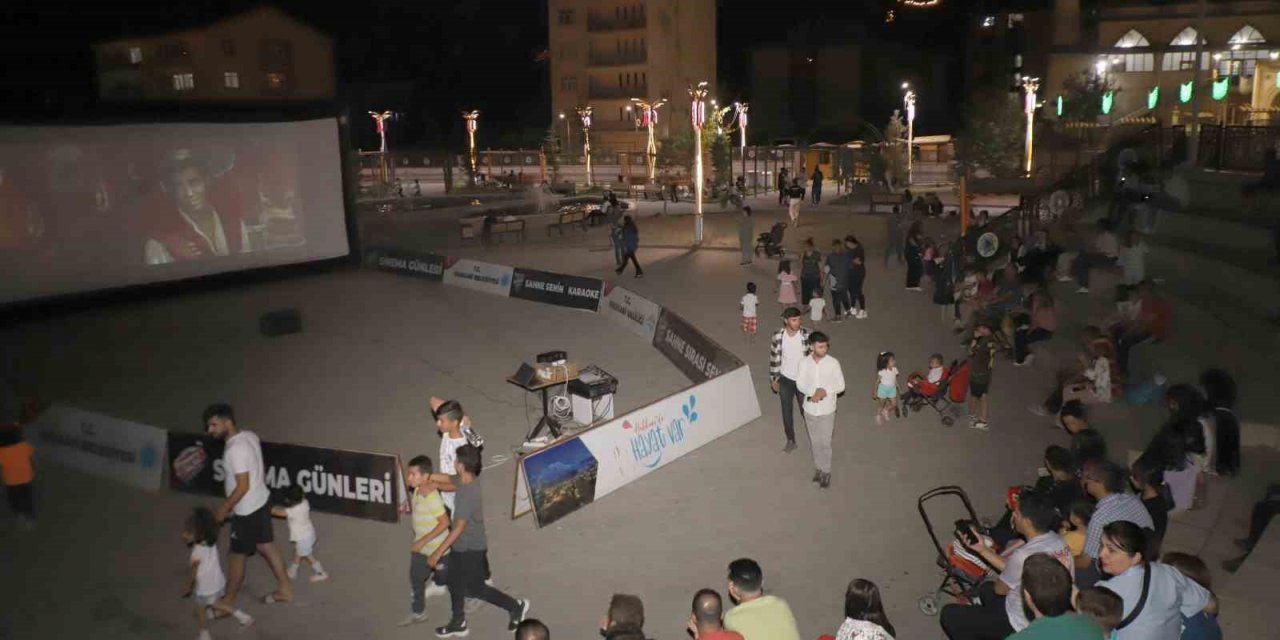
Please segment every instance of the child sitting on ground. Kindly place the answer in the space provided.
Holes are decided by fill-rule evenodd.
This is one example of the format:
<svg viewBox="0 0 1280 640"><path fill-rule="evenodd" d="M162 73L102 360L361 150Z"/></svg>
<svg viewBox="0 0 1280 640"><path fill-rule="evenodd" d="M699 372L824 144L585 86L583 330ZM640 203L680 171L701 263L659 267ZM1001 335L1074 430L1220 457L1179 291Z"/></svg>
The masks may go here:
<svg viewBox="0 0 1280 640"><path fill-rule="evenodd" d="M183 598L194 596L195 615L200 632L199 640L211 640L207 626L209 617L214 612L232 616L243 626L251 625L254 621L252 617L240 610L232 608L220 601L225 591L226 580L220 565L217 543L219 525L212 511L204 507L197 507L186 520L182 532L183 541L190 547L188 578Z"/></svg>
<svg viewBox="0 0 1280 640"><path fill-rule="evenodd" d="M301 487L297 485L292 485L285 489L281 506L273 506L271 510L273 517L287 519L290 541L294 543L295 554L287 570L290 579L296 579L302 561L304 560L310 565L312 572L310 582L319 582L328 580L329 576L314 555L314 547L316 543L316 533L310 517L310 506Z"/></svg>
<svg viewBox="0 0 1280 640"><path fill-rule="evenodd" d="M890 411L900 418L901 414L898 404L898 398L896 358L892 352L881 352L877 359L877 384L874 397L879 403L880 408L876 418L876 423L880 424L889 419Z"/></svg>
<svg viewBox="0 0 1280 640"><path fill-rule="evenodd" d="M1075 599L1076 611L1091 618L1103 629L1103 638L1112 638L1116 628L1123 619L1124 601L1119 595L1105 587L1088 587L1078 591Z"/></svg>

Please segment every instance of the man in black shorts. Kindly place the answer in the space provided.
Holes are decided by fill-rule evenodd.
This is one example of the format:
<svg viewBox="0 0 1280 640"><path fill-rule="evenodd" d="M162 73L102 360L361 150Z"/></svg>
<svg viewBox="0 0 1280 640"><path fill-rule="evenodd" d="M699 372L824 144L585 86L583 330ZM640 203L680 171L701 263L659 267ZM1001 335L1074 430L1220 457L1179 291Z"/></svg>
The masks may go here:
<svg viewBox="0 0 1280 640"><path fill-rule="evenodd" d="M227 496L216 512L217 521L222 522L230 518L231 532L228 559L227 586L223 602L233 607L238 591L243 586L246 558L260 552L277 580L277 589L263 599L267 603L290 601L293 596L291 582L285 570L280 551L273 543L270 496L266 483L260 440L255 433L237 429L232 407L226 404L213 404L204 411L203 421L209 434L225 441L223 460L224 486Z"/></svg>
<svg viewBox="0 0 1280 640"><path fill-rule="evenodd" d="M991 335L992 329L989 324L982 323L975 328L970 348L969 401L971 427L980 430L988 430L988 393L997 347Z"/></svg>

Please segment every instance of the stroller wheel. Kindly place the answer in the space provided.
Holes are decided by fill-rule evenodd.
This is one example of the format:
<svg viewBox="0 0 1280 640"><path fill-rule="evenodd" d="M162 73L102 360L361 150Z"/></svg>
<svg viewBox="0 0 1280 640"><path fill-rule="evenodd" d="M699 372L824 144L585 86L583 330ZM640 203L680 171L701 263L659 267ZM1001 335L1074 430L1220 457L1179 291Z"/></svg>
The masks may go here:
<svg viewBox="0 0 1280 640"><path fill-rule="evenodd" d="M942 421L943 425L948 427L953 426L955 419L951 416L943 416Z"/></svg>
<svg viewBox="0 0 1280 640"><path fill-rule="evenodd" d="M935 616L939 614L940 609L938 595L935 593L921 597L918 601L918 606L921 612L928 616Z"/></svg>

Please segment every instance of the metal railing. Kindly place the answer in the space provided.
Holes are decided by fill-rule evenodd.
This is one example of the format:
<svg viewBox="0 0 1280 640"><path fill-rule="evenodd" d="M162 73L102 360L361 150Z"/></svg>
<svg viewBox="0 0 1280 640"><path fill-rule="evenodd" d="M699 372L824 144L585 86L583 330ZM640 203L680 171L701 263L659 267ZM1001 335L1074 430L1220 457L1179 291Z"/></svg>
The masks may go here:
<svg viewBox="0 0 1280 640"><path fill-rule="evenodd" d="M630 87L610 86L606 86L592 82L588 87L588 97L592 99L628 99L634 96L643 96L648 95L647 83Z"/></svg>
<svg viewBox="0 0 1280 640"><path fill-rule="evenodd" d="M635 52L613 53L614 54L591 52L588 56L588 66L599 67L622 66L627 65L644 64L647 60L647 50L641 50Z"/></svg>
<svg viewBox="0 0 1280 640"><path fill-rule="evenodd" d="M602 32L637 29L642 29L647 27L647 20L645 15L641 14L634 17L624 18L607 18L602 16L592 15L588 15L587 26L588 32Z"/></svg>

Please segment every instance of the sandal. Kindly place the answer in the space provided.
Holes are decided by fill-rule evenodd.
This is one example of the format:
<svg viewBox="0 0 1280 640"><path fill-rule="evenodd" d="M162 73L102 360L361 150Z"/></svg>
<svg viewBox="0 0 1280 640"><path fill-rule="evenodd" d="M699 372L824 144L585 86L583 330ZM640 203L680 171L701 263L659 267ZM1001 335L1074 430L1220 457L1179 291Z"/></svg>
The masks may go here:
<svg viewBox="0 0 1280 640"><path fill-rule="evenodd" d="M293 598L285 599L279 598L274 592L263 597L262 600L263 604L285 604L291 602Z"/></svg>

